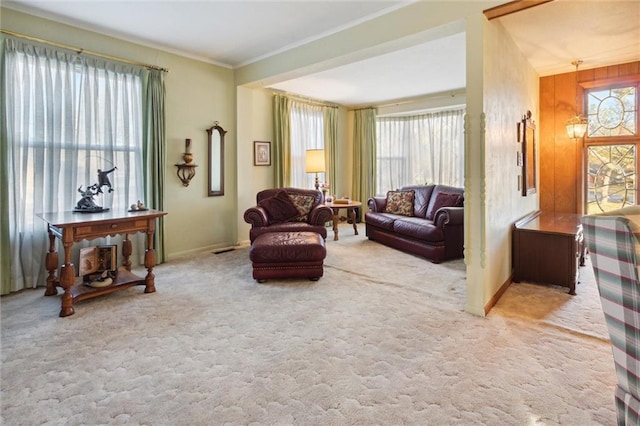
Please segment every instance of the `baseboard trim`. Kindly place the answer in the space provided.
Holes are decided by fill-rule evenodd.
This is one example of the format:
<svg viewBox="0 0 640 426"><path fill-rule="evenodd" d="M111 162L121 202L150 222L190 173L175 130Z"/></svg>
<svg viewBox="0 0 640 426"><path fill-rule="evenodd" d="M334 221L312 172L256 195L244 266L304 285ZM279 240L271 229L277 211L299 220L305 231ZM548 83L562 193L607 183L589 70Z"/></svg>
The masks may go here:
<svg viewBox="0 0 640 426"><path fill-rule="evenodd" d="M485 317L506 291L513 281L513 274L511 274L489 301L485 305L484 307Z"/></svg>

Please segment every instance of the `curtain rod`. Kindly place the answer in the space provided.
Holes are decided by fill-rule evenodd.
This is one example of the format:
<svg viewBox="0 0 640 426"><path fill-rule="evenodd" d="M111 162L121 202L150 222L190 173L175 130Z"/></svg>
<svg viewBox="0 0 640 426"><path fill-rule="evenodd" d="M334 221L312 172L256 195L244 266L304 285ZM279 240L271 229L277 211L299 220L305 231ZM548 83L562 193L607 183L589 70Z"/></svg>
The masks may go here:
<svg viewBox="0 0 640 426"><path fill-rule="evenodd" d="M145 67L149 69L158 70L164 72L169 72L168 69L157 66L134 61L119 57L101 53L68 45L19 33L7 30L0 29L1 33L16 37L22 38L57 47L75 51L78 55L83 53L107 59L114 60L125 63Z"/></svg>
<svg viewBox="0 0 640 426"><path fill-rule="evenodd" d="M430 95L408 99L395 101L383 104L372 105L366 106L361 106L355 107L348 109L351 111L355 111L368 109L373 108L375 109L416 103L424 102L441 99L450 98L465 94L465 90L460 90L458 91L446 92Z"/></svg>
<svg viewBox="0 0 640 426"><path fill-rule="evenodd" d="M339 108L339 105L329 103L309 98L299 95L294 95L284 92L275 91L271 93L274 95L285 96L291 99L296 100L327 107L335 108Z"/></svg>

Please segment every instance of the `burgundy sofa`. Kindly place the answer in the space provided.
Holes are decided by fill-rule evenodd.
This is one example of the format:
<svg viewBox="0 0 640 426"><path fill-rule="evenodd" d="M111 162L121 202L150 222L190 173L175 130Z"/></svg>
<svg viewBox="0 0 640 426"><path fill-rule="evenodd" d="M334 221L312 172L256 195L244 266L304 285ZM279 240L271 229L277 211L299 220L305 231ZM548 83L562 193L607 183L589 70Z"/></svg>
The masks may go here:
<svg viewBox="0 0 640 426"><path fill-rule="evenodd" d="M404 187L396 191L389 191L386 197L373 197L368 200L369 211L365 215L367 238L395 248L424 257L434 263L463 257L464 229L464 189L442 185L417 185ZM397 197L404 198L399 203ZM408 204L411 197L412 206Z"/></svg>
<svg viewBox="0 0 640 426"><path fill-rule="evenodd" d="M332 221L333 213L331 209L324 204L323 195L320 191L308 189L287 187L262 190L256 195L257 205L246 210L244 214L244 220L252 226L250 232L250 240L252 244L259 235L270 232L314 232L321 235L326 240L327 232L326 223Z"/></svg>

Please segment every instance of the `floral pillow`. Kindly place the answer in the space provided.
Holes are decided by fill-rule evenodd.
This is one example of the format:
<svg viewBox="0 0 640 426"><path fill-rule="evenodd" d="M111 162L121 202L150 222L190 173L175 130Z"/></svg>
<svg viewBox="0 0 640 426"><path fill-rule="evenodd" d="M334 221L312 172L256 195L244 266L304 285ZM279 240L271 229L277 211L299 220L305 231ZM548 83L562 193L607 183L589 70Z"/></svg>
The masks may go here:
<svg viewBox="0 0 640 426"><path fill-rule="evenodd" d="M412 189L409 191L388 191L385 210L386 213L390 213L407 216L413 216L414 201L415 193Z"/></svg>
<svg viewBox="0 0 640 426"><path fill-rule="evenodd" d="M310 195L294 194L288 194L292 202L298 210L299 214L295 220L302 222L306 222L308 218L308 215L312 208L315 201L315 197Z"/></svg>

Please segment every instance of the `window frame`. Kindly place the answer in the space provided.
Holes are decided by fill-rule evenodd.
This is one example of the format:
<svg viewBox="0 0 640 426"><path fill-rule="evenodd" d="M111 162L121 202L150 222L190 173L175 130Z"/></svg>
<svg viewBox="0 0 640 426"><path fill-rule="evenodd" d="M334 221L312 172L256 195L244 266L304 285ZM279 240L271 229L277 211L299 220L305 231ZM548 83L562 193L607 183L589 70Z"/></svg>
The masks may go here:
<svg viewBox="0 0 640 426"><path fill-rule="evenodd" d="M635 145L636 155L636 185L634 197L635 205L640 204L638 198L640 194L640 186L638 180L640 177L640 74L628 76L608 78L579 83L582 109L586 116L588 105L588 92L596 90L604 90L630 86L635 86L636 90L636 135L604 136L589 137L588 134L584 136L582 143L583 158L582 179L582 207L584 212L588 212L589 176L589 164L588 151L589 147L597 146L620 145Z"/></svg>

